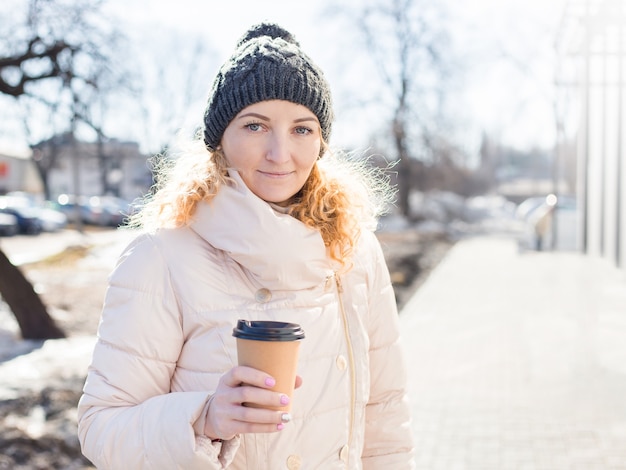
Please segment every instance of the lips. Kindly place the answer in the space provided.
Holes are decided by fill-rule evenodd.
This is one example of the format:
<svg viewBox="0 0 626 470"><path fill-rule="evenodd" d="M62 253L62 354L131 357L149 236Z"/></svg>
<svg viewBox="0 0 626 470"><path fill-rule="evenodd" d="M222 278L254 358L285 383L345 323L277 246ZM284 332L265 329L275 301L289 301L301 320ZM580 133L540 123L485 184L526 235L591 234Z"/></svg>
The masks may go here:
<svg viewBox="0 0 626 470"><path fill-rule="evenodd" d="M283 172L267 171L263 171L259 170L259 173L266 176L271 177L276 177L276 178L288 176L294 172L288 171Z"/></svg>

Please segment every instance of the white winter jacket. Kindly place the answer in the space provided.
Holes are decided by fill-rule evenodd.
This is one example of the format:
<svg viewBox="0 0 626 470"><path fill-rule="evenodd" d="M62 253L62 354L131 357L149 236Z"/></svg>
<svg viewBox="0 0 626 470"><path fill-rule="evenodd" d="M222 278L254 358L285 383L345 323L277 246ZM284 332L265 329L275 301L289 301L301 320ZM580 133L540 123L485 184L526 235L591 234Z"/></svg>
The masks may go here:
<svg viewBox="0 0 626 470"><path fill-rule="evenodd" d="M224 187L210 204L200 204L192 226L140 235L124 252L110 278L98 333L98 340L79 405L79 437L84 454L100 469L251 469L413 469L408 406L405 393L406 372L399 342L397 311L386 264L374 233L362 233L354 260L354 266L346 275L336 275L320 234L254 196L239 179L237 187ZM213 442L202 434L207 403L222 374L237 364L236 345L232 330L238 318L295 322L301 324L307 337L301 343L298 373L304 384L294 392L291 422L278 433L241 435L229 441Z"/></svg>

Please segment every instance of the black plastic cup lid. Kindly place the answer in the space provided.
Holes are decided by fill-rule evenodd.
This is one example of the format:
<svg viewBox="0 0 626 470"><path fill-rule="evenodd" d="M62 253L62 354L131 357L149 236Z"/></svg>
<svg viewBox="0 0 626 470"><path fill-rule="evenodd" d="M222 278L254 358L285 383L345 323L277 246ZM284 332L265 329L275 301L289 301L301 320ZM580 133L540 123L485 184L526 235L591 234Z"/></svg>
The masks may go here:
<svg viewBox="0 0 626 470"><path fill-rule="evenodd" d="M270 321L260 321L238 320L236 328L233 329L233 336L238 338L251 340L264 341L291 341L303 339L305 335L299 324Z"/></svg>

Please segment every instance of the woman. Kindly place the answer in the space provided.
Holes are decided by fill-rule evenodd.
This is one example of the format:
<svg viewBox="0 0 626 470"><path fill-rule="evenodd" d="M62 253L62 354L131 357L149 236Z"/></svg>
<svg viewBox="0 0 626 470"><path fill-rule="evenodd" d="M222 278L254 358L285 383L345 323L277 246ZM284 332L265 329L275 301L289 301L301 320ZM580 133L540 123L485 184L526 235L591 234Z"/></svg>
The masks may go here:
<svg viewBox="0 0 626 470"><path fill-rule="evenodd" d="M301 50L291 34L274 24L261 24L249 29L215 79L204 117L204 138L181 152L173 167L163 171L159 189L138 218L146 230L125 250L110 278L93 358L79 406L79 436L84 454L100 468L123 469L155 468L170 469L317 469L350 468L395 469L412 468L409 416L405 393L406 374L400 347L395 299L383 255L372 231L378 208L375 195L389 196L361 166L332 157L326 150L333 118L330 93L322 72ZM297 388L292 398L270 390L275 379L259 369L237 366L236 344L231 331L238 319L298 322L307 335L301 344ZM291 402L291 413L242 406L242 402L279 406Z"/></svg>

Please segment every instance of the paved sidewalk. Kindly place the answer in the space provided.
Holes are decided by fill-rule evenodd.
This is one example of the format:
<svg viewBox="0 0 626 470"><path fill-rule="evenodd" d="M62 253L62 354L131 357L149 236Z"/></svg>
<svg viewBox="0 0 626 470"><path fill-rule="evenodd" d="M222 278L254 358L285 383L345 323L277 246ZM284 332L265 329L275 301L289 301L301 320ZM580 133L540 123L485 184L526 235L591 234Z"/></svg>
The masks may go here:
<svg viewBox="0 0 626 470"><path fill-rule="evenodd" d="M519 252L515 239L480 236L457 243L403 310L400 316L408 362L417 468L423 470L626 470L626 275L606 261L575 253Z"/></svg>

